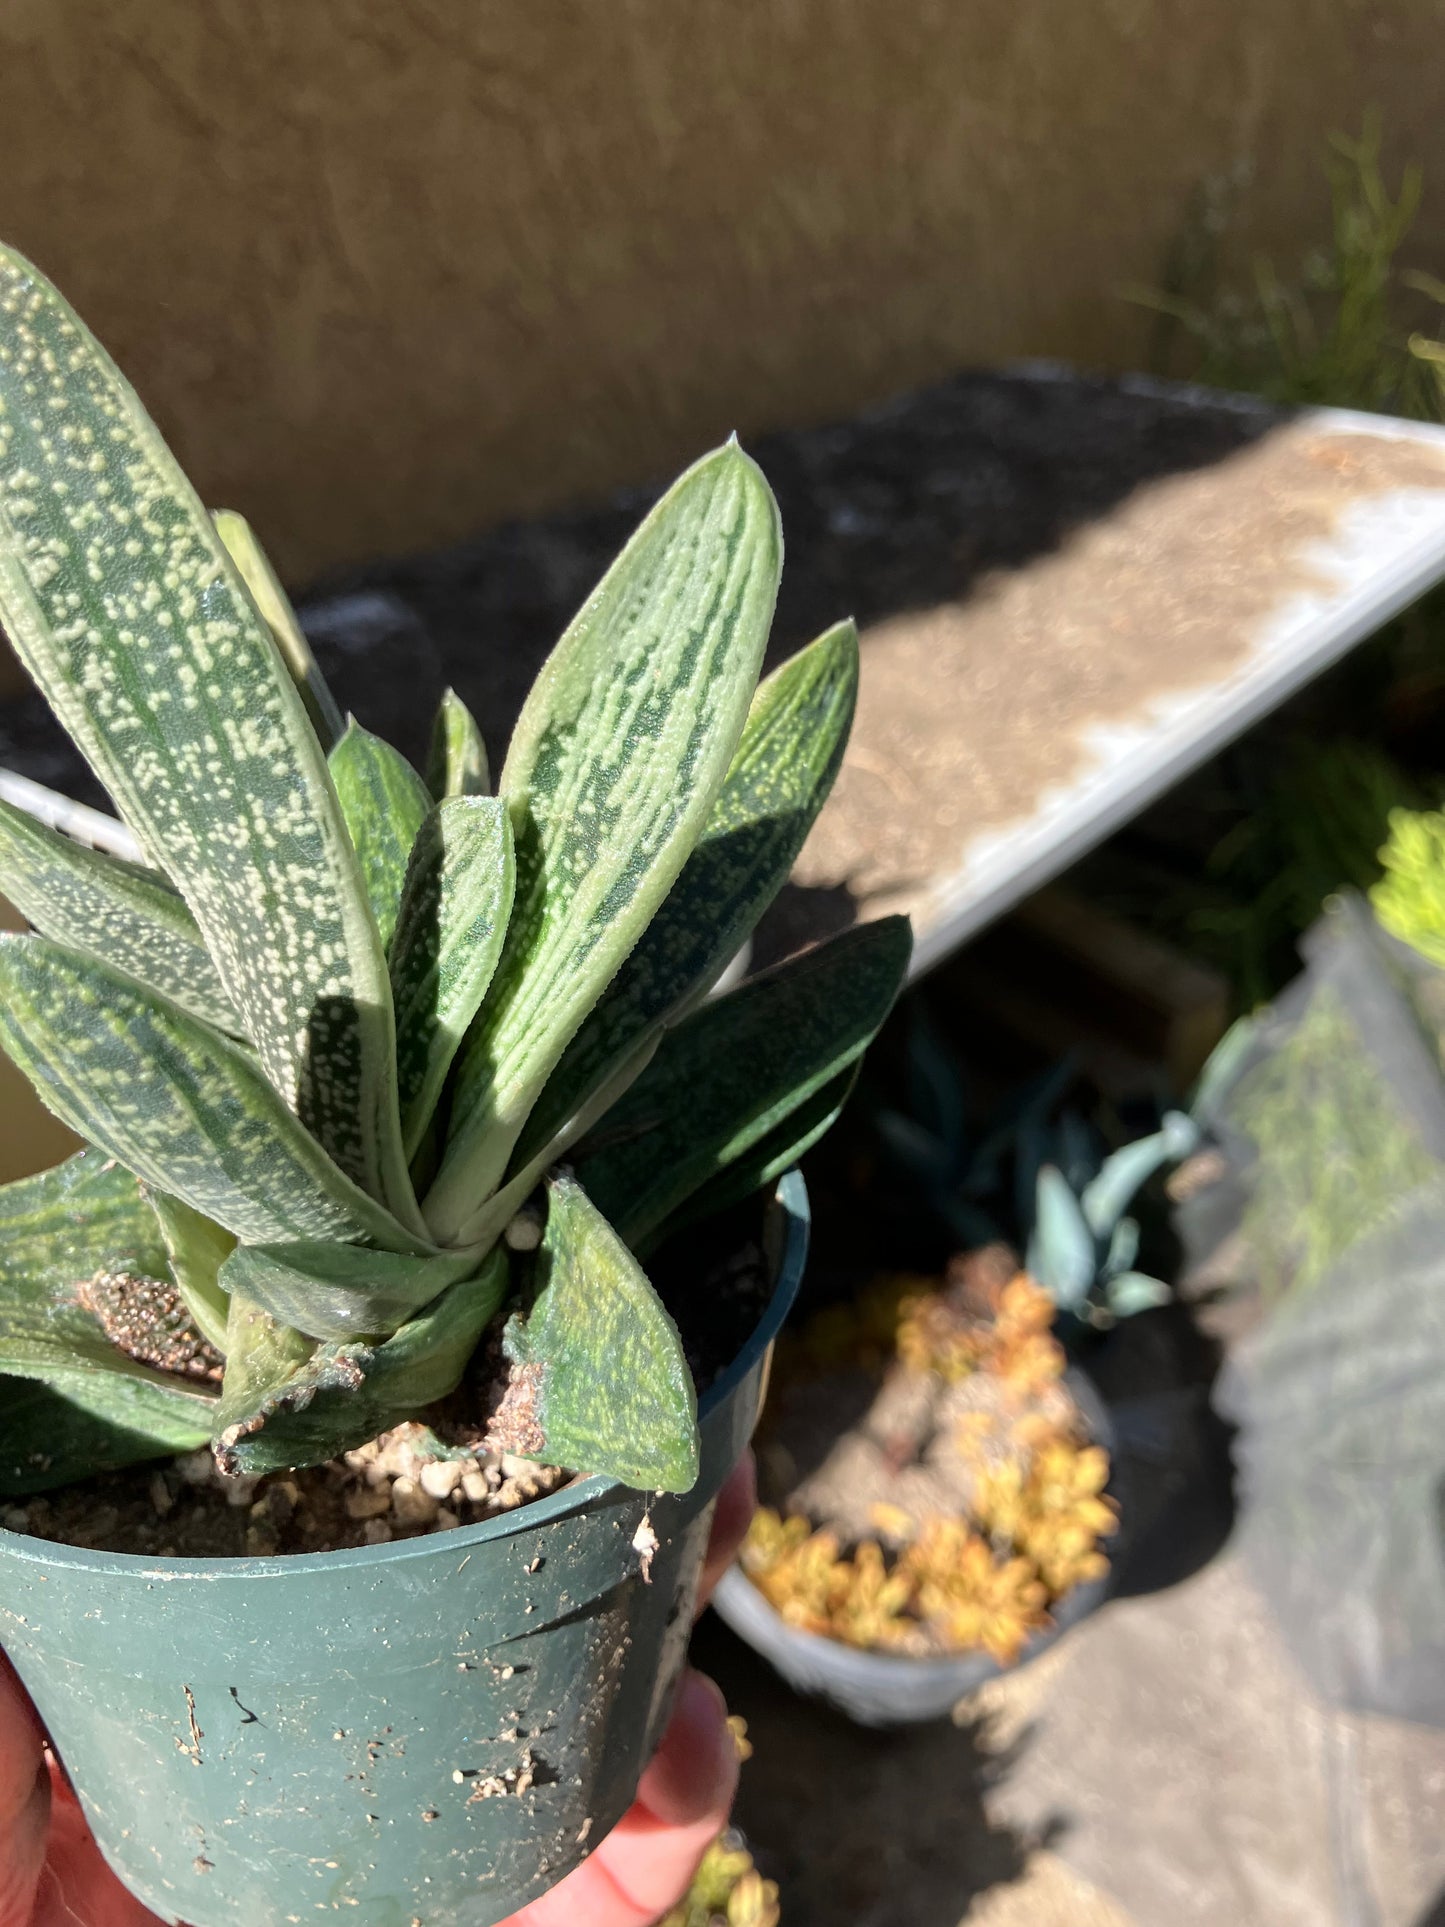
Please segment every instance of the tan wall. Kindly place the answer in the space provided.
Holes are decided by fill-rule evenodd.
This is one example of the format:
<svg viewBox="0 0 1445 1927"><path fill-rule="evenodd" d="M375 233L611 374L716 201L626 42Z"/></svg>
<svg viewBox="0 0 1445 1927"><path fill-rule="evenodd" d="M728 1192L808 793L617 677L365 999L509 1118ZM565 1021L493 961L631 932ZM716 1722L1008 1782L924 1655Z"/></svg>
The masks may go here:
<svg viewBox="0 0 1445 1927"><path fill-rule="evenodd" d="M665 469L725 432L824 417L965 362L1044 353L1115 366L1138 356L1144 324L1112 291L1153 279L1200 186L1246 162L1256 177L1242 209L1249 236L1293 253L1325 218L1317 163L1324 135L1381 104L1393 151L1434 167L1421 254L1445 255L1445 5L1437 0L591 0L12 0L0 12L0 228L60 280L136 379L210 500L250 512L293 579L333 562L445 540L492 519Z"/></svg>

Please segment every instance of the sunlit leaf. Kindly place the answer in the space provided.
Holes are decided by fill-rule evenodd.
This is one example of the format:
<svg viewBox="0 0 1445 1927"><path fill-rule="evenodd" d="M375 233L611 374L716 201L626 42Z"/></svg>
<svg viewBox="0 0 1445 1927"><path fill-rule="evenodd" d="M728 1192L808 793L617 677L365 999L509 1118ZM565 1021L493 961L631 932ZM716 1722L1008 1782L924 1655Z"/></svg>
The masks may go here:
<svg viewBox="0 0 1445 1927"><path fill-rule="evenodd" d="M677 1330L635 1259L574 1179L560 1173L547 1182L547 1227L537 1258L534 1294L528 1306L509 1320L503 1338L524 1420L510 1446L520 1454L588 1472L604 1472L636 1488L688 1491L698 1478L696 1394ZM526 1421L535 1428L535 1437L526 1437Z"/></svg>
<svg viewBox="0 0 1445 1927"><path fill-rule="evenodd" d="M396 921L411 847L432 804L425 784L398 751L351 720L330 756L329 765L384 949L390 944Z"/></svg>
<svg viewBox="0 0 1445 1927"><path fill-rule="evenodd" d="M321 749L276 645L212 522L123 376L58 293L19 255L0 248L0 620L17 651L147 853L186 898L228 994L269 1078L348 1176L404 1214L413 1209L395 1110L393 1036L384 958Z"/></svg>
<svg viewBox="0 0 1445 1927"><path fill-rule="evenodd" d="M427 761L426 778L429 790L437 801L456 796L487 795L491 793L490 771L485 745L477 723L456 692L449 688L444 692L435 717Z"/></svg>
<svg viewBox="0 0 1445 1927"><path fill-rule="evenodd" d="M495 983L464 1050L443 1165L424 1207L435 1235L454 1243L501 1179L526 1116L565 1047L672 887L706 822L740 736L766 643L782 560L776 505L757 467L732 444L698 463L662 498L588 600L539 675L516 726L499 787L512 815L517 857L516 901Z"/></svg>
<svg viewBox="0 0 1445 1927"><path fill-rule="evenodd" d="M558 1063L530 1117L512 1162L516 1166L559 1131L614 1066L690 998L713 984L784 883L837 774L856 701L859 647L852 621L837 625L763 681L752 700L746 726L701 840L663 904Z"/></svg>
<svg viewBox="0 0 1445 1927"><path fill-rule="evenodd" d="M281 1101L248 1054L224 1036L99 961L37 937L0 934L0 1043L33 1083L42 1100L78 1134L107 1151L156 1190L174 1195L244 1239L262 1241L323 1236L413 1250L418 1242L339 1170Z"/></svg>
<svg viewBox="0 0 1445 1927"><path fill-rule="evenodd" d="M433 1114L453 1058L489 987L504 941L514 893L515 870L511 823L505 807L498 799L459 796L445 799L429 814L416 839L408 865L390 963L397 1026L398 1082L404 1145L412 1157Z"/></svg>
<svg viewBox="0 0 1445 1927"><path fill-rule="evenodd" d="M154 873L70 840L15 807L0 801L0 890L39 932L71 947L93 954L151 986L207 1022L235 1035L241 1021L223 986L185 901Z"/></svg>

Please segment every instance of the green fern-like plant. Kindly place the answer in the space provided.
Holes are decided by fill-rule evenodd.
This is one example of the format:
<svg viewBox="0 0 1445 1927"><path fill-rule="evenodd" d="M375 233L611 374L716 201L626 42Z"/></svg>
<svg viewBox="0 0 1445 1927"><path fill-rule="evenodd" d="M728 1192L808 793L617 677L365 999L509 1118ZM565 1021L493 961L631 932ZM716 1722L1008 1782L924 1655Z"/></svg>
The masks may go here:
<svg viewBox="0 0 1445 1927"><path fill-rule="evenodd" d="M0 1193L0 1493L21 1493L210 1441L224 1470L251 1473L322 1462L455 1390L486 1333L497 1329L525 1412L513 1449L648 1488L687 1489L697 1474L696 1396L678 1335L637 1256L691 1216L765 1185L826 1128L907 967L908 926L898 918L859 928L711 1002L706 994L785 878L840 763L857 687L857 634L844 622L758 683L782 560L777 508L760 471L733 443L696 463L647 517L555 647L523 710L493 795L478 728L454 694L443 698L426 775L338 712L259 545L240 517L207 514L121 374L56 291L18 255L0 249L0 621L139 843L139 865L97 855L0 804L0 885L34 929L0 938L0 1042L89 1149Z"/></svg>

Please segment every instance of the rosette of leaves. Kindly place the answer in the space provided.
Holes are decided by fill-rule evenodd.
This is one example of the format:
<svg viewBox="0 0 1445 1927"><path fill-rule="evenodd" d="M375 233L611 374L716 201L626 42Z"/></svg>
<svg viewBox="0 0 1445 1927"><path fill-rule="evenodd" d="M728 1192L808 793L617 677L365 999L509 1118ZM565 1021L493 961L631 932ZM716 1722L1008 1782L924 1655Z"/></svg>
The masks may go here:
<svg viewBox="0 0 1445 1927"><path fill-rule="evenodd" d="M734 443L698 461L655 506L555 647L524 707L493 795L478 728L454 694L443 698L426 773L336 711L276 577L241 519L207 514L118 369L51 285L15 254L0 250L0 619L25 664L139 842L135 866L89 851L0 805L0 886L33 928L0 938L0 1042L88 1148L59 1168L0 1191L0 1491L17 1494L210 1441L224 1469L251 1473L324 1461L453 1392L485 1335L500 1332L514 1402L512 1450L649 1488L687 1489L697 1472L696 1397L678 1334L638 1260L676 1226L766 1185L829 1125L905 971L910 935L900 918L859 928L710 1002L708 992L785 878L840 763L857 687L857 635L842 623L758 683L782 562L776 505L760 472Z"/></svg>
<svg viewBox="0 0 1445 1927"><path fill-rule="evenodd" d="M1048 1292L1060 1312L1084 1325L1103 1326L1168 1301L1166 1284L1137 1268L1142 1230L1128 1208L1153 1176L1201 1148L1207 1105L1239 1059L1245 1032L1232 1032L1220 1043L1187 1111L1162 1110L1156 1129L1110 1149L1093 1118L1063 1100L1077 1073L1068 1058L1012 1095L980 1131L972 1126L963 1066L934 1029L920 1005L910 1015L906 1049L906 1108L875 1107L872 1125L892 1164L912 1181L935 1216L965 1248L1003 1240L1024 1250L1024 1270Z"/></svg>

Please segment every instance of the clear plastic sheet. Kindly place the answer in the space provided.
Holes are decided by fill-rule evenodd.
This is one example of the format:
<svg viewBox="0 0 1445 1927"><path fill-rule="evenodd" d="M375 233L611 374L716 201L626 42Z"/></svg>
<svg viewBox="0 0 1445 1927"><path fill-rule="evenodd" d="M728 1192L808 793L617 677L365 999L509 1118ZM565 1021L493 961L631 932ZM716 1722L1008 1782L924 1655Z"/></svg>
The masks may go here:
<svg viewBox="0 0 1445 1927"><path fill-rule="evenodd" d="M1261 1326L1235 1349L1217 1390L1218 1407L1238 1426L1239 1547L1298 1661L1319 1693L1335 1707L1445 1725L1445 1080L1441 1071L1445 976L1383 933L1359 899L1343 899L1305 940L1305 973L1257 1024L1245 1066L1218 1102L1213 1120L1245 1202L1240 1227L1264 1305Z"/></svg>

